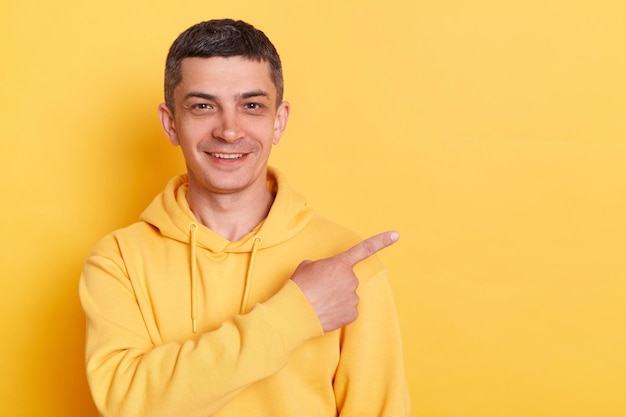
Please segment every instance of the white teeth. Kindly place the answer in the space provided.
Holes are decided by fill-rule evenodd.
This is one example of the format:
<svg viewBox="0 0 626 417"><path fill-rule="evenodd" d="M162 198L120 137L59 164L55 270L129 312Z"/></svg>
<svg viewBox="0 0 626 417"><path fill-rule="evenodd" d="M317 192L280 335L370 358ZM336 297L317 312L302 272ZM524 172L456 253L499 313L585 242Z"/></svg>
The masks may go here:
<svg viewBox="0 0 626 417"><path fill-rule="evenodd" d="M243 157L243 154L232 154L216 153L212 153L211 155L217 158L224 159L237 159Z"/></svg>

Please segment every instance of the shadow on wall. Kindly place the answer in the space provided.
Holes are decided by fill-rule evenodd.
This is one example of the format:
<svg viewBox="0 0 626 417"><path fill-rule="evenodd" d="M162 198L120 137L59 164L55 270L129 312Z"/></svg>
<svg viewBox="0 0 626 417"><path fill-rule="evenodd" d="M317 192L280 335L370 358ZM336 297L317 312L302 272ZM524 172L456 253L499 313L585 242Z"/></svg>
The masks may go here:
<svg viewBox="0 0 626 417"><path fill-rule="evenodd" d="M156 195L160 192L171 177L184 171L184 165L180 150L172 146L162 130L157 112L158 105L161 101L160 90L155 95L156 86L148 90L138 91L136 86L127 89L135 93L115 98L111 104L110 113L97 122L105 133L99 137L99 142L90 147L92 154L83 171L89 173L89 180L83 180L90 188L93 181L97 184L94 204L90 208L96 216L91 223L105 226L102 233L107 233L113 229L125 226L137 220L139 215Z"/></svg>
<svg viewBox="0 0 626 417"><path fill-rule="evenodd" d="M46 345L46 349L40 349L43 355L41 359L46 370L43 374L46 379L45 383L48 387L57 405L52 415L72 417L95 417L99 415L92 401L85 376L84 353L85 319L77 297L77 285L66 285L49 299L49 303L42 307L49 323L56 323L56 325L46 327L40 336L41 343ZM50 278L57 282L68 281L68 277L78 277L81 271L78 267L67 269L61 276Z"/></svg>
<svg viewBox="0 0 626 417"><path fill-rule="evenodd" d="M47 231L55 242L65 242L62 251L67 253L48 261L50 274L46 278L53 290L43 298L38 313L45 318L39 332L33 332L29 337L39 366L33 366L33 378L40 379L36 384L47 390L55 405L50 415L68 417L98 417L97 412L91 398L86 381L84 359L85 320L78 296L78 283L84 259L95 243L107 233L137 220L139 215L170 178L183 171L179 150L172 147L161 130L156 111L157 104L146 91L136 91L112 101L110 114L98 115L98 121L91 129L104 129L98 138L88 132L77 132L75 135L93 138L94 142L76 170L82 174L71 179L77 183L68 185L68 189L78 190L77 195L63 196L63 203L81 207L81 221L68 230L67 225L45 226L54 229Z"/></svg>

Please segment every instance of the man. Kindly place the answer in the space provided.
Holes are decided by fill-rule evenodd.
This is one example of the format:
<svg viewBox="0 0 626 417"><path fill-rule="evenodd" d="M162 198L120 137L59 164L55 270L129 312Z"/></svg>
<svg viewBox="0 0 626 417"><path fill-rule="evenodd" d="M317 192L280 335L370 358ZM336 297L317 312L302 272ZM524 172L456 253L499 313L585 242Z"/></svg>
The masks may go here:
<svg viewBox="0 0 626 417"><path fill-rule="evenodd" d="M88 378L94 401L103 416L195 417L218 416L407 416L409 409L398 322L385 269L373 253L397 241L397 232L383 233L361 242L350 231L316 215L287 183L283 175L267 165L270 152L285 130L291 106L282 100L283 84L280 57L264 34L242 21L221 20L199 23L180 35L170 49L166 63L165 103L158 108L162 126L171 143L182 148L188 174L173 178L133 225L109 235L99 242L86 262L80 283L80 297L87 319L86 355Z"/></svg>

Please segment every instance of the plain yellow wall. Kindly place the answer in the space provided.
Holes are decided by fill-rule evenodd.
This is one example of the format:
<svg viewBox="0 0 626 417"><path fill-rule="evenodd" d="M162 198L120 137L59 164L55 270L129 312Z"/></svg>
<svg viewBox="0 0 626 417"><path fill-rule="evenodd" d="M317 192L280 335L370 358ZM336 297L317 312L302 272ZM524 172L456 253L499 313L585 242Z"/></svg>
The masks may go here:
<svg viewBox="0 0 626 417"><path fill-rule="evenodd" d="M183 170L182 159L160 131L155 109L161 100L163 62L171 40L189 25L208 18L233 17L249 20L273 38L284 60L287 99L293 104L290 125L272 159L320 212L348 225L364 236L393 227L402 232L402 242L382 255L391 272L403 329L414 417L512 417L521 416L614 417L626 415L626 109L626 6L619 0L439 1L314 1L109 1L105 2L4 0L0 9L0 118L2 129L0 227L0 328L0 416L95 417L86 386L82 358L84 322L77 298L77 282L83 260L101 235L132 222L169 177Z"/></svg>

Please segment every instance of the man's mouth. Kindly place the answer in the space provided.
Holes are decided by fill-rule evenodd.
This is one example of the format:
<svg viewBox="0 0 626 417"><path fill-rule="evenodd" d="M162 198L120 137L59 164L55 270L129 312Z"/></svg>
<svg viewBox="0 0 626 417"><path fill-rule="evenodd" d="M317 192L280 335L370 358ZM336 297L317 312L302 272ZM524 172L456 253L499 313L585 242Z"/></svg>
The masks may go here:
<svg viewBox="0 0 626 417"><path fill-rule="evenodd" d="M244 154L240 153L210 153L208 154L212 156L219 159L238 159L244 156Z"/></svg>

